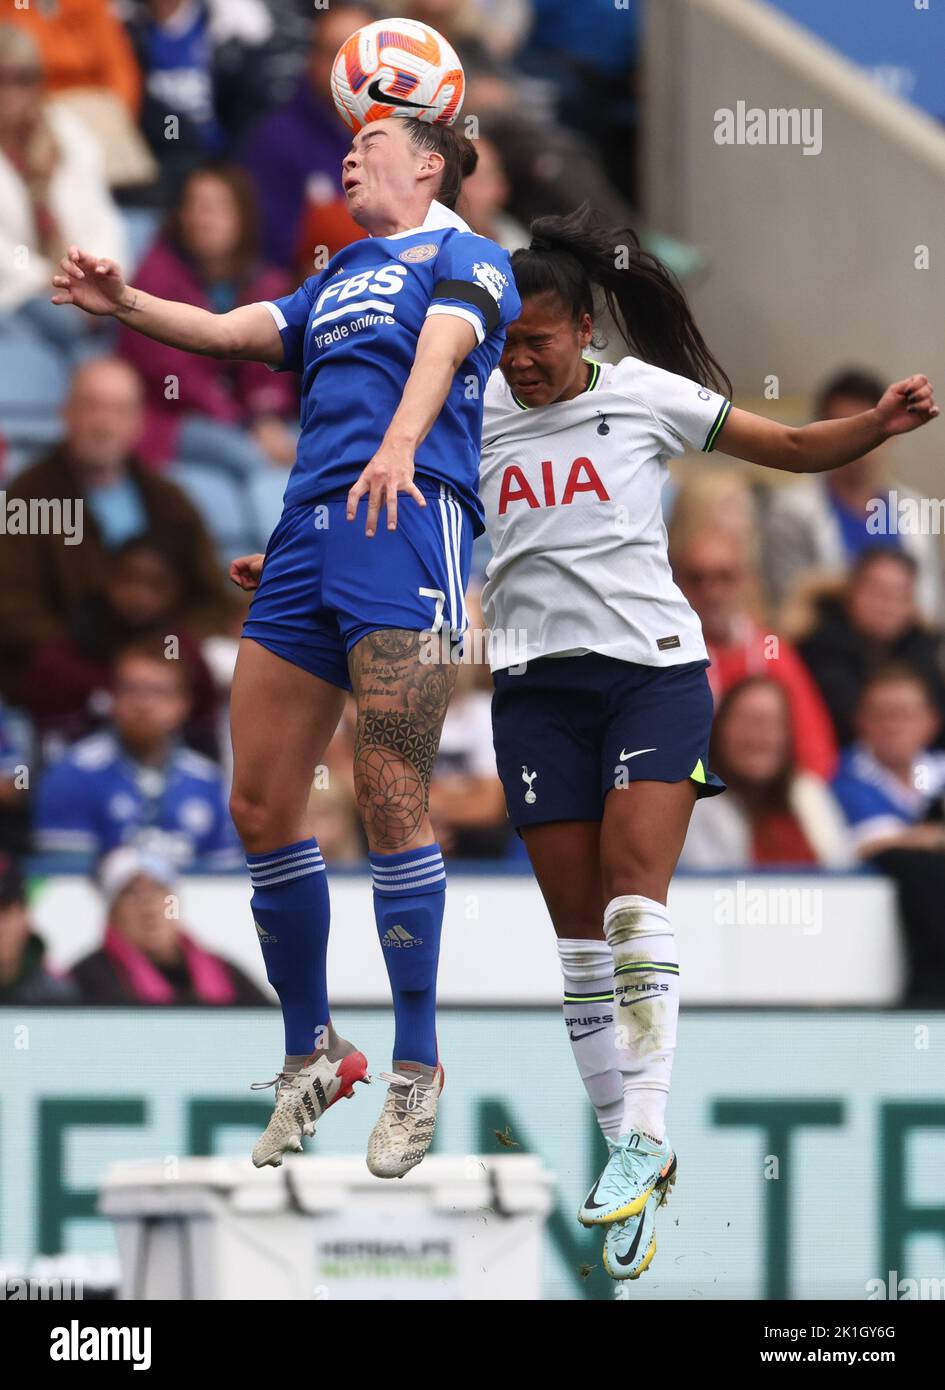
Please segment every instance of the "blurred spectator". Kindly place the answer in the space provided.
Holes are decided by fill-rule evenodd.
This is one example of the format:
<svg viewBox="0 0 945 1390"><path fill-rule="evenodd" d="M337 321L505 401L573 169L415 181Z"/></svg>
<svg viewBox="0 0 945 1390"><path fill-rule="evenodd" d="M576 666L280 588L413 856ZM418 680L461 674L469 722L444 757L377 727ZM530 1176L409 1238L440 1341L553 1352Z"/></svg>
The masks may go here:
<svg viewBox="0 0 945 1390"><path fill-rule="evenodd" d="M483 42L497 58L511 58L518 51L530 28L533 10L533 0L469 0L469 10L475 17L474 21Z"/></svg>
<svg viewBox="0 0 945 1390"><path fill-rule="evenodd" d="M227 806L227 795L217 766L178 741L188 716L190 701L186 669L182 661L165 659L162 644L127 648L115 663L111 727L77 743L42 775L35 796L34 827L37 851L99 857L124 843L155 849L181 866L226 869L243 863Z"/></svg>
<svg viewBox="0 0 945 1390"><path fill-rule="evenodd" d="M0 851L16 856L22 856L30 850L29 794L33 745L32 730L23 715L7 706L0 699Z"/></svg>
<svg viewBox="0 0 945 1390"><path fill-rule="evenodd" d="M0 700L0 805L5 805L15 799L17 791L16 781L18 774L26 762L26 750L14 724L15 717L7 707Z"/></svg>
<svg viewBox="0 0 945 1390"><path fill-rule="evenodd" d="M813 680L789 641L764 630L750 611L751 586L757 575L753 574L745 541L737 535L715 530L690 533L681 537L673 530L672 559L676 580L700 619L711 663L708 674L716 702L747 675L762 675L781 686L788 697L792 730L799 766L823 778L829 778L836 767L836 746L830 716Z"/></svg>
<svg viewBox="0 0 945 1390"><path fill-rule="evenodd" d="M333 737L316 772L308 807L312 831L328 863L355 864L364 862L368 850L356 804L353 773L357 718L357 709L352 695L346 699L342 715Z"/></svg>
<svg viewBox="0 0 945 1390"><path fill-rule="evenodd" d="M858 852L865 859L888 847L932 848L945 852L945 827L941 824L942 798L945 791L945 753L931 750L941 719L923 679L907 667L892 666L869 677L856 707L855 722L858 740L843 756L833 785L850 824ZM931 812L938 823L926 823Z"/></svg>
<svg viewBox="0 0 945 1390"><path fill-rule="evenodd" d="M300 239L307 239L308 247L327 246L329 255L365 235L348 213L341 182L341 163L350 146L352 135L335 111L330 95L330 71L338 49L352 33L375 18L375 10L356 0L334 0L329 10L317 13L307 71L291 100L267 115L248 137L241 160L253 178L258 191L263 220L263 251L267 260L286 269L295 265ZM309 248L306 274L313 273Z"/></svg>
<svg viewBox="0 0 945 1390"><path fill-rule="evenodd" d="M287 469L294 462L298 405L296 384L291 374L271 372L262 362L226 362L165 346L123 326L119 335L119 351L139 371L146 388L146 425L139 450L146 462L164 464L173 457L209 463L244 475L263 466L268 458ZM253 302L278 298L291 289L284 274L258 262L255 192L244 170L223 164L198 169L188 176L165 230L134 275L135 286L156 296L222 313ZM167 381L176 382L176 391L168 399ZM240 426L250 429L248 439Z"/></svg>
<svg viewBox="0 0 945 1390"><path fill-rule="evenodd" d="M366 847L361 831L353 789L346 786L343 780L331 775L327 778L317 774L309 800L308 811L311 830L329 867L342 864L363 864L366 854Z"/></svg>
<svg viewBox="0 0 945 1390"><path fill-rule="evenodd" d="M77 987L69 977L56 973L46 964L44 943L39 935L32 929L23 878L16 861L8 855L0 853L0 1006L19 1005L44 1006L76 1002L78 995Z"/></svg>
<svg viewBox="0 0 945 1390"><path fill-rule="evenodd" d="M106 179L110 186L151 184L159 170L136 123L141 101L141 77L128 34L113 13L108 0L42 0L7 7L8 19L39 47L48 92L55 98L55 107L69 109L96 138Z"/></svg>
<svg viewBox="0 0 945 1390"><path fill-rule="evenodd" d="M510 199L506 212L521 225L528 227L533 219L548 214L565 215L587 201L609 225L617 227L634 226L639 221L631 203L614 187L603 168L592 141L521 104L516 83L488 74L468 80L462 119L471 115L479 119L479 134L488 137L501 152L510 187Z"/></svg>
<svg viewBox="0 0 945 1390"><path fill-rule="evenodd" d="M271 107L281 105L292 95L306 66L312 31L318 15L334 6L334 2L316 4L311 0L264 0L273 20L273 33L257 60L269 97Z"/></svg>
<svg viewBox="0 0 945 1390"><path fill-rule="evenodd" d="M431 782L429 811L443 854L456 859L504 858L512 833L502 788L497 771L492 738L491 689L487 666L465 659L458 666L455 689L447 711ZM485 649L486 630L477 593L470 591L466 597L470 624L463 642L467 653Z"/></svg>
<svg viewBox="0 0 945 1390"><path fill-rule="evenodd" d="M939 666L940 635L930 631L918 615L916 600L916 565L914 559L902 551L875 548L861 553L841 594L826 593L816 602L816 621L810 633L798 642L798 651L813 676L828 707L840 746L848 745L854 737L854 714L861 690L870 674L891 663L903 664L917 672L933 694L940 718L945 721L945 686Z"/></svg>
<svg viewBox="0 0 945 1390"><path fill-rule="evenodd" d="M81 528L81 544L48 530L6 535L0 550L0 681L6 694L15 695L32 652L43 643L64 636L70 619L89 594L102 591L108 570L108 554L132 537L148 532L173 558L182 593L182 622L198 635L217 629L226 619L228 601L212 544L201 518L178 487L142 469L132 453L142 427L142 393L138 376L129 365L111 358L87 362L75 372L64 412L66 441L42 461L19 474L7 490L7 507L18 498L31 505L83 502L76 516Z"/></svg>
<svg viewBox="0 0 945 1390"><path fill-rule="evenodd" d="M488 21L479 14L475 0L381 0L381 8L388 14L415 20L428 25L441 34L457 51L467 80L483 73L501 73L509 81L514 79L514 70L505 64L500 56L502 49L501 31L497 31L494 42L489 30ZM522 34L525 28L519 15L518 21Z"/></svg>
<svg viewBox="0 0 945 1390"><path fill-rule="evenodd" d="M180 623L181 585L171 555L150 537L144 536L125 542L108 560L103 592L89 594L74 611L64 636L47 642L37 649L24 680L23 699L41 741L73 742L97 730L107 718L111 707L112 665L120 650L131 643L174 636L187 673L192 699L191 713L184 732L188 744L213 758L217 750L216 724L217 698L215 684L197 641Z"/></svg>
<svg viewBox="0 0 945 1390"><path fill-rule="evenodd" d="M917 566L917 598L920 610L929 621L937 621L944 606L939 538L931 534L893 533L890 527L880 525L879 501L885 514L896 513L896 501L918 504L917 495L888 477L888 443L859 459L826 474L810 475L772 492L764 524L764 550L767 580L775 602L780 603L789 597L796 582L814 571L839 579L861 552L873 546L899 549L912 556ZM859 369L843 371L826 383L818 397L816 414L819 419L841 419L874 408L886 388L880 380Z"/></svg>
<svg viewBox="0 0 945 1390"><path fill-rule="evenodd" d="M510 196L510 184L505 172L500 151L489 137L482 135L476 142L478 161L475 172L464 180L457 210L473 231L496 242L510 252L530 245L530 232L505 212Z"/></svg>
<svg viewBox="0 0 945 1390"><path fill-rule="evenodd" d="M365 238L365 231L352 221L344 197L317 174L308 183L291 259L291 276L300 282L324 269L330 257L354 241Z"/></svg>
<svg viewBox="0 0 945 1390"><path fill-rule="evenodd" d="M516 59L522 70L554 82L556 93L556 114L565 124L583 132L602 156L609 176L628 198L635 198L636 132L635 84L639 42L640 0L580 0L530 0L533 17L530 31Z"/></svg>
<svg viewBox="0 0 945 1390"><path fill-rule="evenodd" d="M670 549L677 548L692 535L718 530L739 540L750 563L753 588L750 602L761 611L761 576L759 572L758 511L754 494L744 474L730 464L718 466L705 464L700 460L698 468L685 471L677 484L672 476L663 492L663 511L670 529ZM667 493L671 494L670 505L666 500Z"/></svg>
<svg viewBox="0 0 945 1390"><path fill-rule="evenodd" d="M128 26L143 75L145 96L140 123L152 149L160 161L165 188L169 190L187 172L210 156L221 156L270 103L267 88L268 69L261 58L273 33L273 18L264 0L140 0L133 7Z"/></svg>
<svg viewBox="0 0 945 1390"><path fill-rule="evenodd" d="M55 92L77 88L94 88L110 91L122 102L132 116L137 116L141 95L141 79L126 31L114 14L108 0L56 0L52 5L41 1L33 4L7 7L9 21L29 33L41 52L49 90Z"/></svg>
<svg viewBox="0 0 945 1390"><path fill-rule="evenodd" d="M814 865L837 868L853 862L842 812L824 780L801 769L795 755L788 697L783 687L765 676L751 676L733 685L723 697L715 717L710 753L710 767L727 783L728 791L722 797L700 799L696 805L679 865L693 869L731 869L781 865Z"/></svg>
<svg viewBox="0 0 945 1390"><path fill-rule="evenodd" d="M71 971L86 1003L96 1005L181 1005L260 1007L271 1002L238 967L199 945L178 925L177 888L173 867L159 856L126 847L109 854L100 866L99 881L107 911L107 922L103 946L79 960Z"/></svg>
<svg viewBox="0 0 945 1390"><path fill-rule="evenodd" d="M929 751L941 719L921 678L907 668L892 666L869 677L856 710L857 743L844 755L833 787L849 821L856 849L861 859L890 877L896 885L907 955L907 979L904 1002L911 1007L945 1007L945 829L943 822L945 783L945 753Z"/></svg>
<svg viewBox="0 0 945 1390"><path fill-rule="evenodd" d="M12 325L58 350L72 353L94 333L100 336L105 330L88 316L71 308L62 313L49 303L51 275L70 244L94 245L103 256L121 259L126 255L124 224L106 185L101 149L93 132L61 103L44 99L42 62L35 40L27 30L0 24L0 313L17 316ZM4 371L16 371L16 352L4 353ZM10 11L24 16L35 11Z"/></svg>

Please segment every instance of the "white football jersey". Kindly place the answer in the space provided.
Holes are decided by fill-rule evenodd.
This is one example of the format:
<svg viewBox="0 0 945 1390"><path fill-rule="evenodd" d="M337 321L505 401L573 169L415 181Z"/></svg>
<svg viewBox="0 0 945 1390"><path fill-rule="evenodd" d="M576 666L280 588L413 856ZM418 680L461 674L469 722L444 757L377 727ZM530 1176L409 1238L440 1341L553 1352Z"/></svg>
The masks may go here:
<svg viewBox="0 0 945 1390"><path fill-rule="evenodd" d="M570 401L530 408L518 402L499 370L492 373L485 392L480 487L492 552L482 597L485 618L493 633L490 656L493 671L545 656L597 653L644 665L665 666L707 659L700 622L672 578L660 495L668 475L667 461L688 449L710 452L732 406L724 397L690 380L628 356L615 365L594 362L588 389Z"/></svg>

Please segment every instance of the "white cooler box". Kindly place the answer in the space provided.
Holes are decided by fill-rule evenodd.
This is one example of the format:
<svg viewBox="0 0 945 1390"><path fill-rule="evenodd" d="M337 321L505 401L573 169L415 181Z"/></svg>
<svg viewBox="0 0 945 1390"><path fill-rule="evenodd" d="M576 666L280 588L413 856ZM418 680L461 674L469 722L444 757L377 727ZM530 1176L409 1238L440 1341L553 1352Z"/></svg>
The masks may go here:
<svg viewBox="0 0 945 1390"><path fill-rule="evenodd" d="M541 1297L542 1238L545 1220L552 1206L553 1178L536 1155L487 1157L430 1156L403 1179L382 1181L369 1174L362 1157L293 1157L280 1168L256 1171L248 1160L217 1157L118 1163L106 1169L98 1209L115 1222L122 1275L121 1298L132 1300L330 1299L535 1300Z"/></svg>

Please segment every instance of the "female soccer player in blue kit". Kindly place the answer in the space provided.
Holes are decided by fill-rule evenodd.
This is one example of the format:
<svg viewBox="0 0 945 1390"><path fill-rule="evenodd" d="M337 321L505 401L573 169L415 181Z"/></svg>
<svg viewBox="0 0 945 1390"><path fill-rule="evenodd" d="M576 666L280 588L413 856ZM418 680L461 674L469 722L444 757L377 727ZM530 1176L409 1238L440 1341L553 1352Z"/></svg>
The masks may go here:
<svg viewBox="0 0 945 1390"><path fill-rule="evenodd" d="M676 1159L664 1127L679 1008L679 963L666 897L696 798L723 789L707 766L712 713L705 647L698 619L673 581L660 502L668 460L684 452L720 449L734 457L786 471L806 473L830 470L939 415L928 379L918 375L889 387L874 411L794 429L732 407L730 385L699 333L685 299L659 261L640 250L633 233L606 229L584 209L568 218L545 218L533 224L531 245L511 258L523 313L508 331L501 362L486 391L480 486L493 553L483 594L484 614L495 638L493 724L497 762L513 824L520 830L555 929L565 987L565 1017L575 1060L609 1147L609 1161L580 1208L579 1221L605 1229L604 1268L617 1280L638 1278L655 1255L655 1214L675 1176ZM595 290L605 301L631 354L612 366L585 357L595 331Z"/></svg>
<svg viewBox="0 0 945 1390"><path fill-rule="evenodd" d="M235 769L230 809L248 855L254 920L269 977L281 1000L285 1026L285 1062L277 1078L274 1115L252 1153L256 1165L279 1164L333 1103L366 1076L366 1058L331 1026L326 981L329 900L322 857L305 821L311 784L353 687L358 709L354 775L373 876L375 918L394 997L395 1036L388 1094L368 1144L368 1165L377 1176L400 1177L423 1157L431 1142L443 1076L435 1034L435 983L445 891L443 860L427 813L429 782L457 666L431 662L423 633L461 634L472 539L484 528L477 490L483 392L519 304L506 251L473 233L453 211L463 178L476 167L475 147L449 127L398 117L362 127L342 164L348 210L370 236L345 248L291 296L218 314L154 297L125 284L119 267L73 247L62 261L52 300L110 316L163 343L210 356L258 360L302 374L301 435L281 514L265 556L235 560L230 577L255 594L243 633L230 706Z"/></svg>

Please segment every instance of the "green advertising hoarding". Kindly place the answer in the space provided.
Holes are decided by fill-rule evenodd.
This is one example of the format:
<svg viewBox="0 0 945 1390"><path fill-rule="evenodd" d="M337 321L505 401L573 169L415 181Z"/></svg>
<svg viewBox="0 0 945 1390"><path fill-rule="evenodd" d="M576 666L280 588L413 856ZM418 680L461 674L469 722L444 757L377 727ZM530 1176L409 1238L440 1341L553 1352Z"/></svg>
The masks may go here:
<svg viewBox="0 0 945 1390"><path fill-rule="evenodd" d="M681 1171L671 1203L659 1214L657 1258L632 1297L702 1299L945 1297L945 1015L715 1011L683 1013L669 1119ZM102 1256L115 1251L110 1225L95 1212L100 1174L114 1160L245 1153L268 1116L269 1101L249 1092L249 1082L273 1076L280 1062L281 1030L276 1012L22 1010L0 1009L0 1266L25 1272L60 1251ZM447 1077L434 1150L448 1155L536 1152L557 1178L557 1202L545 1235L544 1294L553 1299L608 1297L611 1285L600 1269L600 1237L579 1227L573 1215L603 1161L603 1147L574 1068L561 1017L555 1010L448 1010L442 1012L438 1036ZM379 1087L359 1087L356 1099L334 1108L320 1126L315 1153L361 1154L383 1097ZM375 1073L388 1067L392 1021L381 1009L345 1009L335 1023L364 1050Z"/></svg>

